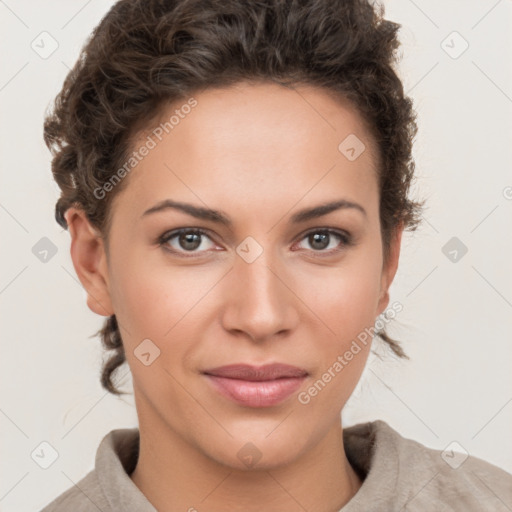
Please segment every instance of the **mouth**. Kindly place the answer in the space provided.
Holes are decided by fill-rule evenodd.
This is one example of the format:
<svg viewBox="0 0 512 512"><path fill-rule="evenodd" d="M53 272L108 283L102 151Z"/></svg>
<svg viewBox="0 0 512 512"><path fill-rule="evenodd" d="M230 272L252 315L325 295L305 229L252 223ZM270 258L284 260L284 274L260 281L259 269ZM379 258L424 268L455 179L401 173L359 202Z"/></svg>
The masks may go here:
<svg viewBox="0 0 512 512"><path fill-rule="evenodd" d="M309 374L306 370L297 367L279 363L266 365L258 367L244 364L236 364L210 369L202 372L215 390L225 397L243 406L250 407L268 407L277 405L285 400L299 389Z"/></svg>

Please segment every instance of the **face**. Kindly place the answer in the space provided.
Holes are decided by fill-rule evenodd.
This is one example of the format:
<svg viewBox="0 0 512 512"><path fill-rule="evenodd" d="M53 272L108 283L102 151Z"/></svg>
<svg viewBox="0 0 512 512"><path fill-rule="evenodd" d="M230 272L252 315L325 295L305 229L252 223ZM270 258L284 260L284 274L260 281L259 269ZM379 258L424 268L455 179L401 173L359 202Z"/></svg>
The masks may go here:
<svg viewBox="0 0 512 512"><path fill-rule="evenodd" d="M152 137L156 143L130 172L125 188L115 197L107 258L103 244L76 210L68 210L74 265L89 295L88 306L99 315L116 314L132 375L140 429L166 429L207 457L232 467L244 467L237 453L250 440L264 456L260 464L269 467L292 462L340 425L340 412L358 382L372 342L353 344L360 333L373 327L376 317L389 305L387 291L397 268L400 231L392 242L390 262L383 267L376 161L371 138L356 110L319 89L306 87L290 90L273 84L241 85L232 88L209 90L193 96L197 103L190 110L177 103L161 114L164 122L178 109L181 114L160 140L154 134L159 121L140 134L132 149L136 150ZM242 385L203 372L227 365L242 364L257 366L280 363L300 368L306 376ZM319 212L302 213L333 202L339 205ZM165 200L190 205L182 210L165 204Z"/></svg>

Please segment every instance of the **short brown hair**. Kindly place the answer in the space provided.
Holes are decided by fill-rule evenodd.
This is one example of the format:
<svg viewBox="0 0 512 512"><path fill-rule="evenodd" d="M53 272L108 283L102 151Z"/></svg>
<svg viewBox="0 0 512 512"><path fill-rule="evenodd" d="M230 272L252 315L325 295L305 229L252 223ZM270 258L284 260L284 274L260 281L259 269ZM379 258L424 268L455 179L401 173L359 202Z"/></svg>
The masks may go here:
<svg viewBox="0 0 512 512"><path fill-rule="evenodd" d="M385 260L388 256L391 237L400 224L413 231L419 222L423 202L413 202L408 195L414 172L412 145L417 128L411 99L405 96L402 84L394 69L397 58L399 24L383 19L384 7L361 0L122 0L114 4L90 36L45 118L44 139L52 154L52 173L61 190L55 209L56 222L67 229L64 213L71 205L83 209L89 220L108 241L112 200L127 183L125 178L104 198L98 198L94 191L103 185L127 159L136 129L155 116L163 105L205 88L227 86L248 80L274 82L288 87L301 84L319 87L342 96L351 102L369 127L379 152L380 220ZM112 314L99 332L105 349L113 351L102 367L101 383L110 393L121 394L112 381L113 372L126 360L116 317ZM378 334L399 357L407 357L398 343L381 330Z"/></svg>

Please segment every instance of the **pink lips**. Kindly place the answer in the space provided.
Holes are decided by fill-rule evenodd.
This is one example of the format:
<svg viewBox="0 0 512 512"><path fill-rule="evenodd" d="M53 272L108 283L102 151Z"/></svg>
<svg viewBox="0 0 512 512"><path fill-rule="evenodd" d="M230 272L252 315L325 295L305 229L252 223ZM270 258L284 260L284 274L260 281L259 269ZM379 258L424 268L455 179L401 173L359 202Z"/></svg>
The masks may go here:
<svg viewBox="0 0 512 512"><path fill-rule="evenodd" d="M267 407L279 404L300 388L308 374L307 370L284 364L271 364L258 367L242 364L235 364L207 370L204 373L217 391L238 403L250 407Z"/></svg>

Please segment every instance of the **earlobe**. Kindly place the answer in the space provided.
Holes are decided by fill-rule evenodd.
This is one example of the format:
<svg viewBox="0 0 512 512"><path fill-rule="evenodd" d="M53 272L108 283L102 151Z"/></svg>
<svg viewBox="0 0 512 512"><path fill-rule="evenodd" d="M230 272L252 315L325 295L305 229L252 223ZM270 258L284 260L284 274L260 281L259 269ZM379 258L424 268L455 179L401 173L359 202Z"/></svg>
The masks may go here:
<svg viewBox="0 0 512 512"><path fill-rule="evenodd" d="M76 273L87 294L87 305L94 312L102 316L109 316L114 314L112 306L108 283L108 270L104 242L100 232L92 226L83 210L72 207L66 211L65 216L71 237L71 244L70 253Z"/></svg>

